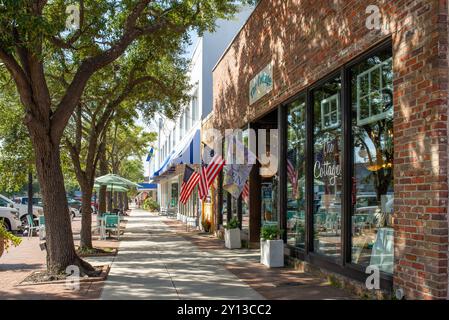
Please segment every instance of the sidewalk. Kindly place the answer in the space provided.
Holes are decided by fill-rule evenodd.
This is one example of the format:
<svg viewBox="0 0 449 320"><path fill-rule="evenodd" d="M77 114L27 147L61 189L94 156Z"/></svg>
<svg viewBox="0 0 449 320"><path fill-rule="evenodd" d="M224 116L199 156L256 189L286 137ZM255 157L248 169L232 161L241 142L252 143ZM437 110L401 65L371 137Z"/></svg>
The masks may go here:
<svg viewBox="0 0 449 320"><path fill-rule="evenodd" d="M80 283L80 291L73 291L66 288L64 284L44 284L21 286L20 283L34 271L46 269L46 253L39 248L39 238L35 236L30 238L26 237L22 237L22 243L17 247L11 247L9 251L4 253L0 260L0 300L9 299L79 299L99 299L104 282L86 283ZM105 257L97 257L83 258L94 266L111 265L113 257L107 256ZM71 222L74 235L75 243L79 244L79 232L81 225L80 217ZM94 246L101 247L117 247L117 242L112 240L108 241L101 241L93 240Z"/></svg>
<svg viewBox="0 0 449 320"><path fill-rule="evenodd" d="M153 215L145 211L134 209L128 219L127 228L120 244L119 252L113 263L102 294L101 299L229 299L263 299L263 297L226 269L222 263L223 257L218 258L208 252L201 250L196 246L175 233L163 222L164 218Z"/></svg>
<svg viewBox="0 0 449 320"><path fill-rule="evenodd" d="M343 290L332 287L323 280L289 268L267 269L259 263L259 251L246 249L234 250L225 249L222 241L203 235L199 235L197 231L188 231L184 225L177 221L151 214L145 211L134 209L128 219L126 232L121 240L118 254L114 261L100 299L205 299L209 300L224 299L246 300L257 299L349 299L353 298Z"/></svg>

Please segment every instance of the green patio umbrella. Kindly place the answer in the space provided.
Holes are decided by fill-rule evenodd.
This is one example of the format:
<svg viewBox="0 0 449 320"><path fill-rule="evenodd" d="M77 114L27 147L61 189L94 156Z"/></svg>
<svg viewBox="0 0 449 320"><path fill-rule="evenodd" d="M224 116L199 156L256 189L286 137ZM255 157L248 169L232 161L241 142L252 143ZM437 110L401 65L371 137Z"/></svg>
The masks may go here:
<svg viewBox="0 0 449 320"><path fill-rule="evenodd" d="M126 192L130 190L126 188L121 186L115 185L117 186L107 185L106 184L107 190L108 191L112 191L112 186L114 189L114 191L121 192ZM95 185L94 183L94 189L95 189L99 190L102 185L96 183Z"/></svg>
<svg viewBox="0 0 449 320"><path fill-rule="evenodd" d="M108 174L103 176L102 176L95 179L95 182L100 185L123 186L121 187L140 187L140 185L120 176L115 174Z"/></svg>
<svg viewBox="0 0 449 320"><path fill-rule="evenodd" d="M100 185L98 186L106 185L108 189L109 187L112 195L114 191L118 191L117 188L120 187L124 188L129 187L140 187L140 185L120 176L115 174L108 174L103 176L102 176L95 179L95 184ZM111 196L110 202L112 208L112 198Z"/></svg>

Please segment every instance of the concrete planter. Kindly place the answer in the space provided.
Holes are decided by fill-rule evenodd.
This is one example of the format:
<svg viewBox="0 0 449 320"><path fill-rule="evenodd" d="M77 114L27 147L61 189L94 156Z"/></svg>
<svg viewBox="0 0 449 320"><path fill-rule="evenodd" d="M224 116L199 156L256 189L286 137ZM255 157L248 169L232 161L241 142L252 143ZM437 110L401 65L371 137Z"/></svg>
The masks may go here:
<svg viewBox="0 0 449 320"><path fill-rule="evenodd" d="M261 253L260 262L270 268L280 267L284 267L284 244L283 240L261 240L260 245Z"/></svg>
<svg viewBox="0 0 449 320"><path fill-rule="evenodd" d="M226 248L231 249L237 249L241 248L241 237L240 230L241 229L238 228L234 229L225 229L225 244Z"/></svg>

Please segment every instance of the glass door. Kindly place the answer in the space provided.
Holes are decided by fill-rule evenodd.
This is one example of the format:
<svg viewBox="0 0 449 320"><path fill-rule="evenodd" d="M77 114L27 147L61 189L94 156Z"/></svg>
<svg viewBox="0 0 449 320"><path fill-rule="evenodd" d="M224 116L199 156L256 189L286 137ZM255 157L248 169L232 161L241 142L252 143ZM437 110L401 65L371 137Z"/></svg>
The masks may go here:
<svg viewBox="0 0 449 320"><path fill-rule="evenodd" d="M263 178L261 186L261 198L262 204L261 202L262 225L278 225L279 221L277 201L277 180L275 176L270 178Z"/></svg>
<svg viewBox="0 0 449 320"><path fill-rule="evenodd" d="M313 91L313 108L314 112L313 141L313 225L313 236L314 240L313 247L315 252L338 259L341 254L342 179L342 165L341 161L343 152L342 137L341 103L340 99L341 81L340 76L338 76L319 87Z"/></svg>

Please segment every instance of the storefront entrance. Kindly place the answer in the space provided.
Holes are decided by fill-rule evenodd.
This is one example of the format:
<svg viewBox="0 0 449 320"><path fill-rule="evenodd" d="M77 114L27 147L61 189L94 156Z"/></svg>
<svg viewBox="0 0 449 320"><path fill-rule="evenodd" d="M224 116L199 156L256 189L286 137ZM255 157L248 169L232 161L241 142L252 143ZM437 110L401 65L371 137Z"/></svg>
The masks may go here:
<svg viewBox="0 0 449 320"><path fill-rule="evenodd" d="M336 265L337 269L365 278L365 269L369 266L378 268L384 283L390 283L393 270L394 251L392 220L394 194L393 189L393 86L392 55L389 43L385 43L299 94L281 107L279 123L280 131L280 145L286 145L286 150L282 150L279 170L280 216L281 229L286 230L285 241L294 256L328 266Z"/></svg>

